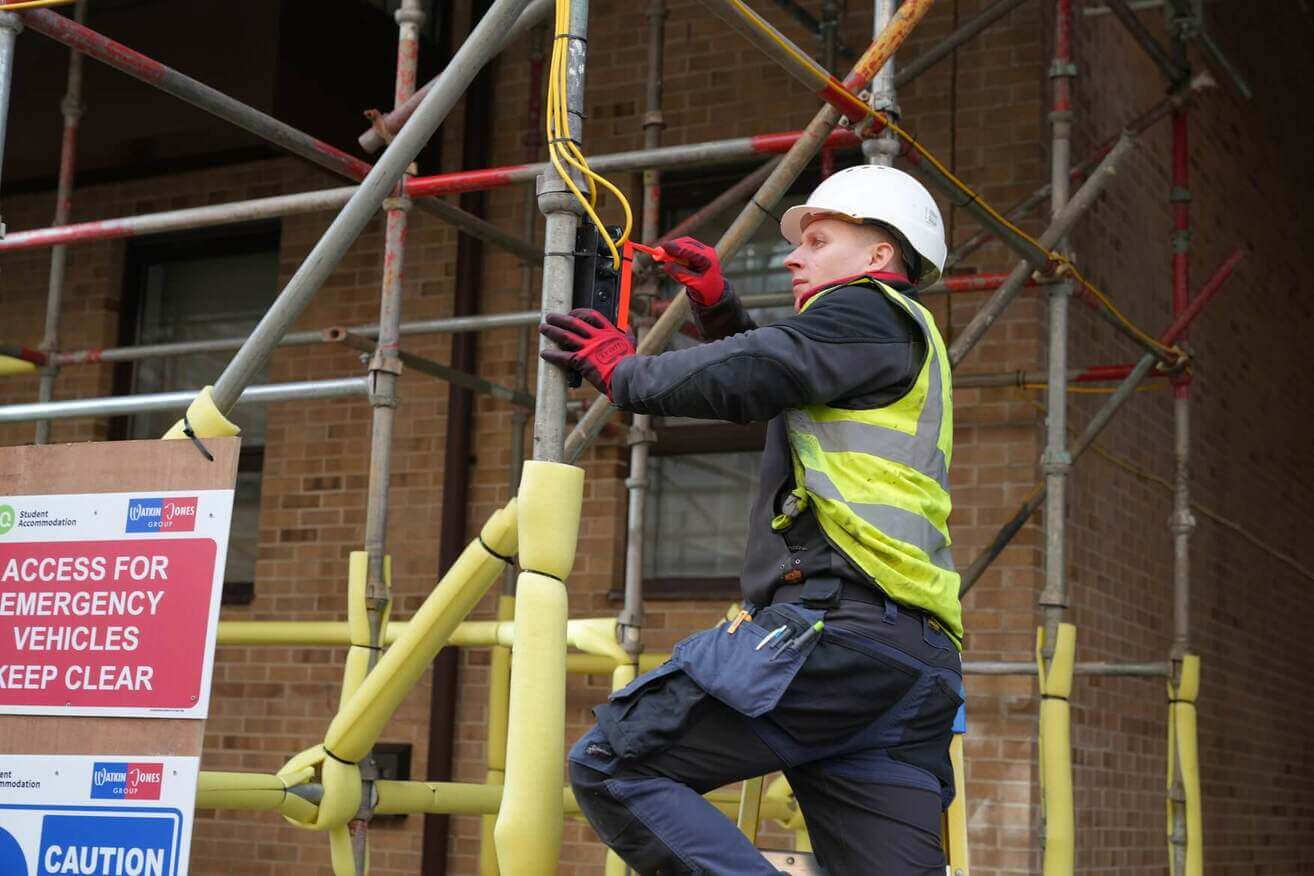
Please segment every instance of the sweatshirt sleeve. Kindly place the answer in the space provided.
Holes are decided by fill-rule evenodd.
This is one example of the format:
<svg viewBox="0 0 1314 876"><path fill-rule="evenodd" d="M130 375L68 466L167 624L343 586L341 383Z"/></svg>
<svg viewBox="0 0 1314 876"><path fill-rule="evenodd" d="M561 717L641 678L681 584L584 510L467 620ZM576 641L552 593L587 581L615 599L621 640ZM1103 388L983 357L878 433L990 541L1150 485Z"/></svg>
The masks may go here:
<svg viewBox="0 0 1314 876"><path fill-rule="evenodd" d="M612 377L612 400L618 407L640 413L745 422L769 420L788 408L812 404L858 405L848 403L912 385L926 348L913 319L877 290L848 286L828 294L809 309L770 326L750 330L697 347L650 356L632 356L619 364Z"/></svg>

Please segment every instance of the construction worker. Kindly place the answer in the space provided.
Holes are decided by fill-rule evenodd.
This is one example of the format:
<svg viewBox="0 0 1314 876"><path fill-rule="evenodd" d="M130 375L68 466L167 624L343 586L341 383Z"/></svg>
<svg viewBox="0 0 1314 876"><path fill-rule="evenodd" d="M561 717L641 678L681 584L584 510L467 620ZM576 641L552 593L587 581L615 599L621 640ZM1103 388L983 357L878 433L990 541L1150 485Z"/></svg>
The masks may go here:
<svg viewBox="0 0 1314 876"><path fill-rule="evenodd" d="M769 326L756 327L721 272L715 250L687 237L666 244L664 270L686 288L705 345L653 356L636 355L632 341L594 310L548 316L540 331L558 346L541 352L547 362L578 371L623 410L647 414L769 423L741 580L744 610L739 617L679 642L669 662L637 679L596 709L597 724L569 752L570 777L579 806L601 838L640 874L773 874L777 872L734 825L700 796L721 786L782 769L802 809L819 862L831 876L944 874L939 822L954 793L948 747L961 696L961 611L947 528L952 422L949 359L932 316L918 301L913 285L935 281L944 266L946 248L940 212L927 190L901 170L861 165L835 173L780 219L781 233L796 248L784 262L792 277L796 314Z"/></svg>

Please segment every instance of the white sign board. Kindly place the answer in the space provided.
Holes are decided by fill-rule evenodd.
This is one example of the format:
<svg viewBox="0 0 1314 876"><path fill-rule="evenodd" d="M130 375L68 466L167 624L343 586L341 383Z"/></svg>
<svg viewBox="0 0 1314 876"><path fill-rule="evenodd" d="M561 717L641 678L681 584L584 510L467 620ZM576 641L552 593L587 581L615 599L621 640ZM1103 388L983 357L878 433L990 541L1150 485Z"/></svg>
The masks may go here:
<svg viewBox="0 0 1314 876"><path fill-rule="evenodd" d="M0 755L0 874L12 876L186 876L199 760L193 757Z"/></svg>
<svg viewBox="0 0 1314 876"><path fill-rule="evenodd" d="M217 625L233 498L233 490L184 491L0 497L0 714L18 714L204 718L207 713Z"/></svg>

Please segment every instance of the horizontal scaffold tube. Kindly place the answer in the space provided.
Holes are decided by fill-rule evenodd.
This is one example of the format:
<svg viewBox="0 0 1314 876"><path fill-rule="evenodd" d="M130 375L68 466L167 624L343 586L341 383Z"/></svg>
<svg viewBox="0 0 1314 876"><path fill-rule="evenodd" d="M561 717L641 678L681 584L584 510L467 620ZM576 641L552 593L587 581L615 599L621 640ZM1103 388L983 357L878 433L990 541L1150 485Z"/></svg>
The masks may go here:
<svg viewBox="0 0 1314 876"><path fill-rule="evenodd" d="M683 145L669 146L618 153L588 156L590 169L600 173L657 169L736 160L763 155L784 154L803 135L803 131L785 132ZM498 188L520 183L532 182L552 165L545 163L514 165L417 177L407 180L406 193L413 197L458 193ZM837 130L826 139L825 148L857 147L860 140L850 132Z"/></svg>
<svg viewBox="0 0 1314 876"><path fill-rule="evenodd" d="M1044 372L1017 371L1013 372L955 374L953 383L954 389L997 387L1037 387L1047 384L1048 374ZM1126 378L1134 368L1135 364L1120 364L1118 365L1094 366L1084 369L1068 369L1067 381L1077 383L1095 383L1120 381ZM1149 377L1171 377L1169 372L1155 371Z"/></svg>
<svg viewBox="0 0 1314 876"><path fill-rule="evenodd" d="M482 784L380 780L374 784L379 798L374 810L377 815L420 814L492 815L498 813L504 790L502 786ZM733 817L738 808L739 794L731 790L717 790L705 795L706 799L726 814ZM796 813L794 805L785 800L763 798L761 818L787 819ZM563 787L563 808L566 815L579 816L580 810L570 787Z"/></svg>
<svg viewBox="0 0 1314 876"><path fill-rule="evenodd" d="M0 406L0 423L26 422L44 419L62 419L127 415L164 411L185 411L198 395L195 391L171 392ZM357 396L366 397L369 391L369 379L365 377L346 378L252 386L247 386L238 399L238 404L266 404L280 402Z"/></svg>

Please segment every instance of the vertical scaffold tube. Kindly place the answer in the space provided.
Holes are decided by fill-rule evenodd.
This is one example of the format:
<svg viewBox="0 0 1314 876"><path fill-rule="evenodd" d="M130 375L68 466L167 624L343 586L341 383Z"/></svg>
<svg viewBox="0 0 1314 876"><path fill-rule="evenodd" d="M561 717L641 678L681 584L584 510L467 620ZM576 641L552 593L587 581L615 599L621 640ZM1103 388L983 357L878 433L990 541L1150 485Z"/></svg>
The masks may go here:
<svg viewBox="0 0 1314 876"><path fill-rule="evenodd" d="M16 38L23 28L22 23L17 14L0 12L0 168L2 168L5 141L6 137ZM0 215L0 238L4 237L5 229L2 215Z"/></svg>
<svg viewBox="0 0 1314 876"><path fill-rule="evenodd" d="M1202 807L1199 767L1196 701L1199 690L1200 662L1198 655L1186 654L1181 658L1178 683L1168 683L1169 716L1168 729L1168 755L1170 767L1168 808L1171 876L1203 876Z"/></svg>
<svg viewBox="0 0 1314 876"><path fill-rule="evenodd" d="M955 797L944 816L943 842L950 876L970 876L970 861L968 841L964 745L965 720L961 729L956 719L953 736L950 745L950 757L955 783Z"/></svg>
<svg viewBox="0 0 1314 876"><path fill-rule="evenodd" d="M583 470L574 466L537 460L526 463L518 498L521 527L519 576L515 604L515 639L512 649L505 788L494 831L499 869L509 876L547 876L556 872L562 838L563 809L567 602L565 582L573 568L583 491Z"/></svg>
<svg viewBox="0 0 1314 876"><path fill-rule="evenodd" d="M896 119L901 115L897 101L895 59L893 55L878 70L871 82L869 104L872 108ZM898 136L892 131L887 129L874 138L863 141L862 149L867 163L892 166L900 148ZM897 0L873 0L873 35L878 36L889 24L894 14ZM828 63L827 69L832 69Z"/></svg>
<svg viewBox="0 0 1314 876"><path fill-rule="evenodd" d="M1048 662L1043 655L1048 648L1045 627L1038 628L1036 651L1040 695L1039 744L1041 789L1044 820L1043 872L1048 876L1070 876L1074 867L1074 816L1070 732L1070 697L1075 660L1075 626L1063 622L1057 628L1052 657Z"/></svg>
<svg viewBox="0 0 1314 876"><path fill-rule="evenodd" d="M636 660L642 646L641 637L644 616L643 593L645 518L649 484L649 455L655 439L650 416L635 413L629 434L630 452L630 471L626 481L628 504L624 582L625 601L620 617L621 644ZM662 85L664 61L665 0L651 0L648 11L648 61L646 107L643 123L645 150L659 147L664 123L662 109ZM661 203L661 172L655 168L644 171L641 219L641 238L652 243L659 234Z"/></svg>
<svg viewBox="0 0 1314 876"><path fill-rule="evenodd" d="M70 49L66 91L61 104L63 127L55 209L52 226L64 226L70 221L72 189L76 164L76 151L79 123L82 112L82 54L76 49ZM49 276L45 328L39 349L49 354L57 352L67 258L67 246L57 245L52 248ZM42 403L52 401L58 366L50 362L41 374L37 399ZM50 438L51 420L39 420L36 425L35 444L47 444ZM78 0L74 10L74 20L80 24L85 20L86 0Z"/></svg>
<svg viewBox="0 0 1314 876"><path fill-rule="evenodd" d="M491 649L489 668L489 696L486 753L487 767L486 784L500 786L504 784L505 776L511 661L511 647L498 645ZM529 59L529 83L527 105L526 163L537 162L541 148L544 27L535 26L531 37L532 47ZM512 496L518 492L523 469L525 450L525 432L530 412L517 405L512 412L511 458L508 475ZM487 814L481 818L479 876L499 876L494 835L497 814ZM517 332L516 390L527 393L530 358L532 326L525 326ZM513 621L516 578L514 567L508 567L504 580L503 592L498 598L496 616L499 621ZM535 266L527 262L522 265L521 307L527 311L534 301ZM527 189L522 230L522 239L533 241L536 222L536 194Z"/></svg>
<svg viewBox="0 0 1314 876"><path fill-rule="evenodd" d="M1068 318L1071 284L1059 283L1050 287L1049 308L1046 447L1041 461L1045 480L1045 584L1038 601L1044 624L1039 660L1047 662L1052 681L1058 670L1056 649L1068 604L1068 581L1066 575L1066 490L1072 459L1067 449ZM1061 709L1051 705L1043 683L1041 687L1043 804L1042 841L1045 851L1044 863L1047 876L1071 873L1075 818L1072 788L1068 690L1063 690ZM1058 216L1069 201L1072 115L1071 82L1077 72L1072 59L1072 0L1055 0L1054 54L1050 74L1053 84L1051 115L1051 219ZM1059 251L1066 251L1066 237L1058 241ZM1071 660L1069 656L1067 684L1070 688ZM1051 713L1048 721L1043 717L1047 706Z"/></svg>
<svg viewBox="0 0 1314 876"><path fill-rule="evenodd" d="M1184 661L1190 650L1190 598L1191 592L1190 541L1196 522L1191 509L1190 476L1191 442L1191 378L1188 371L1173 378L1174 456L1173 509L1169 525L1173 540L1173 637L1170 654L1178 686L1186 686ZM1190 743L1169 747L1168 832L1173 876L1198 873L1202 867L1202 849L1199 829L1198 763L1195 759L1195 711L1192 691L1189 718ZM1172 311L1176 320L1190 307L1190 254L1191 244L1189 170L1189 118L1186 106L1176 108L1172 117L1172 182L1170 198L1174 224L1170 239L1172 254ZM1189 61L1183 40L1177 43L1177 62L1184 67ZM1170 728L1179 722L1171 711L1178 707L1170 695ZM1194 800L1188 785L1188 772L1194 778ZM1189 752L1193 760L1189 766L1183 758ZM1193 825L1190 815L1193 807L1197 817Z"/></svg>

